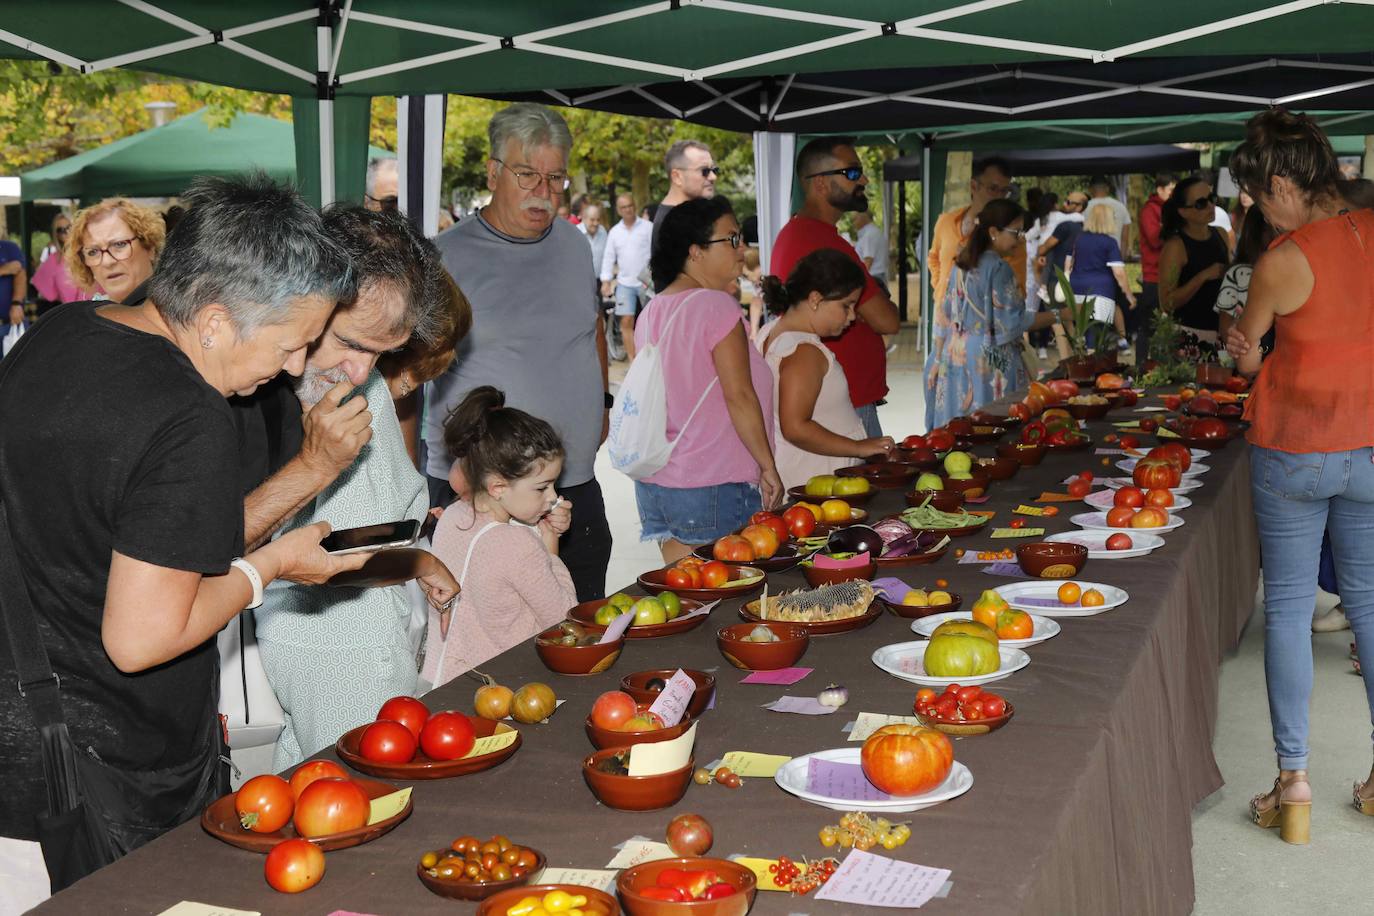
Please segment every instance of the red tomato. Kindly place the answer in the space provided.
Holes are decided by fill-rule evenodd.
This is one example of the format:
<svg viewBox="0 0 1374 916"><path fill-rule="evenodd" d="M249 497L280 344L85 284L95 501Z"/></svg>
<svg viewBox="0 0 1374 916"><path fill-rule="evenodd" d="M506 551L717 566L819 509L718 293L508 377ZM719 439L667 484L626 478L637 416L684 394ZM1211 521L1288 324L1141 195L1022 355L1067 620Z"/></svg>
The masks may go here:
<svg viewBox="0 0 1374 916"><path fill-rule="evenodd" d="M701 570L702 584L704 588L722 588L730 581L730 572L728 567L721 562L713 561L703 566Z"/></svg>
<svg viewBox="0 0 1374 916"><path fill-rule="evenodd" d="M303 837L318 837L360 828L365 825L370 812L370 801L364 790L351 780L327 777L312 782L302 793L296 804L293 821L296 832Z"/></svg>
<svg viewBox="0 0 1374 916"><path fill-rule="evenodd" d="M417 738L407 726L399 722L387 720L380 720L372 723L364 730L359 743L359 752L364 759L378 763L408 763L414 758L417 747Z"/></svg>
<svg viewBox="0 0 1374 916"><path fill-rule="evenodd" d="M303 790L311 783L319 779L329 777L345 779L349 778L348 773L339 764L329 760L312 760L303 764L295 770L290 778L290 785L294 799L298 800Z"/></svg>
<svg viewBox="0 0 1374 916"><path fill-rule="evenodd" d="M1108 537L1105 543L1107 550L1128 550L1133 548L1133 542L1127 534L1121 533L1117 533Z"/></svg>
<svg viewBox="0 0 1374 916"><path fill-rule="evenodd" d="M975 685L960 688L957 693L958 702L962 705L979 697L983 692L981 687Z"/></svg>
<svg viewBox="0 0 1374 916"><path fill-rule="evenodd" d="M961 689L961 685L956 683L954 684L949 684L944 688L943 695L957 695L958 690Z"/></svg>
<svg viewBox="0 0 1374 916"><path fill-rule="evenodd" d="M1136 510L1129 507L1117 506L1108 511L1106 518L1107 526L1116 528L1130 527L1131 521L1134 517Z"/></svg>
<svg viewBox="0 0 1374 916"><path fill-rule="evenodd" d="M1094 479L1093 473L1089 470L1082 471L1077 475L1079 479L1090 482Z"/></svg>
<svg viewBox="0 0 1374 916"><path fill-rule="evenodd" d="M1009 527L1013 529L1020 529L1025 527L1026 523L1025 519L1021 518L1017 518L1010 522Z"/></svg>
<svg viewBox="0 0 1374 916"><path fill-rule="evenodd" d="M591 722L601 728L611 730L620 730L623 724L638 713L636 702L630 695L621 690L603 692L595 701L590 713Z"/></svg>
<svg viewBox="0 0 1374 916"><path fill-rule="evenodd" d="M727 882L718 882L709 886L703 890L697 899L708 900L720 899L731 896L737 892L737 888Z"/></svg>
<svg viewBox="0 0 1374 916"><path fill-rule="evenodd" d="M919 726L897 724L880 727L864 742L861 751L861 766L865 775L879 790L895 795L913 795L928 791L941 783L949 773L953 762L953 748L950 739L939 731Z"/></svg>
<svg viewBox="0 0 1374 916"><path fill-rule="evenodd" d="M946 429L938 428L929 432L926 437L928 447L937 452L943 452L951 450L955 447L955 435Z"/></svg>
<svg viewBox="0 0 1374 916"><path fill-rule="evenodd" d="M1119 507L1140 508L1145 504L1145 497L1143 491L1133 486L1127 486L1117 490L1113 498L1113 505Z"/></svg>
<svg viewBox="0 0 1374 916"><path fill-rule="evenodd" d="M418 699L408 696L396 696L385 702L375 718L379 720L390 720L404 725L417 740L430 714L428 707Z"/></svg>
<svg viewBox="0 0 1374 916"><path fill-rule="evenodd" d="M965 707L960 707L965 719L969 721L974 721L982 719L985 717L984 711L981 702L974 702Z"/></svg>
<svg viewBox="0 0 1374 916"><path fill-rule="evenodd" d="M682 892L675 887L667 887L656 885L650 885L636 889L635 893L649 899L673 902L683 902L688 899Z"/></svg>
<svg viewBox="0 0 1374 916"><path fill-rule="evenodd" d="M688 588L693 587L691 571L677 568L672 568L667 571L665 578L666 584L669 589Z"/></svg>
<svg viewBox="0 0 1374 916"><path fill-rule="evenodd" d="M1138 424L1141 430L1146 433L1154 433L1158 428L1158 421L1150 418L1146 418L1141 420L1140 420Z"/></svg>
<svg viewBox="0 0 1374 916"><path fill-rule="evenodd" d="M264 872L267 883L275 890L284 893L297 893L311 888L322 879L325 869L325 856L318 846L306 839L292 838L275 845L265 858Z"/></svg>
<svg viewBox="0 0 1374 916"><path fill-rule="evenodd" d="M1151 489L1145 495L1145 502L1147 506L1162 508L1172 507L1175 504L1175 500L1172 491L1167 489Z"/></svg>
<svg viewBox="0 0 1374 916"><path fill-rule="evenodd" d="M993 694L985 694L981 699L981 708L985 717L997 717L1005 714L1006 708L1006 700L1000 696Z"/></svg>
<svg viewBox="0 0 1374 916"><path fill-rule="evenodd" d="M1132 473L1133 483L1144 490L1159 488L1169 489L1178 486L1182 478L1182 471L1179 465L1165 458L1147 456L1138 461Z"/></svg>
<svg viewBox="0 0 1374 916"><path fill-rule="evenodd" d="M475 740L475 733L471 722L466 715L452 711L444 711L431 716L420 736L420 745L425 755L433 760L450 760L462 758L471 750Z"/></svg>
<svg viewBox="0 0 1374 916"><path fill-rule="evenodd" d="M769 559L777 552L781 542L786 541L786 536L780 536L770 527L766 525L755 525L751 524L741 531L740 536L750 543L753 551L753 559Z"/></svg>
<svg viewBox="0 0 1374 916"><path fill-rule="evenodd" d="M1091 490L1091 483L1085 480L1080 477L1073 480L1067 487L1067 491L1070 496L1080 499L1088 495Z"/></svg>
<svg viewBox="0 0 1374 916"><path fill-rule="evenodd" d="M1136 436L1127 434L1120 437L1119 444L1124 449L1130 448L1131 449L1138 448L1139 444L1139 440Z"/></svg>
<svg viewBox="0 0 1374 916"><path fill-rule="evenodd" d="M793 506L784 512L783 520L786 524L788 532L793 538L802 538L810 536L815 529L817 523L815 515L808 509L802 506Z"/></svg>
<svg viewBox="0 0 1374 916"><path fill-rule="evenodd" d="M258 833L273 833L282 828L291 818L294 806L294 797L287 781L277 776L268 774L255 777L247 781L235 795L235 809L243 828Z"/></svg>
<svg viewBox="0 0 1374 916"><path fill-rule="evenodd" d="M738 535L727 535L716 540L713 546L713 559L733 562L746 563L756 559L755 549L749 540Z"/></svg>
<svg viewBox="0 0 1374 916"><path fill-rule="evenodd" d="M932 688L924 687L918 690L916 696L916 703L926 705L934 702L938 696Z"/></svg>
<svg viewBox="0 0 1374 916"><path fill-rule="evenodd" d="M777 537L779 544L787 541L789 537L789 531L787 525L779 515L769 513L767 517L761 520L756 520L751 523L765 526L771 529Z"/></svg>
<svg viewBox="0 0 1374 916"><path fill-rule="evenodd" d="M953 719L958 710L957 700L950 696L943 697L934 704L934 714L941 719Z"/></svg>

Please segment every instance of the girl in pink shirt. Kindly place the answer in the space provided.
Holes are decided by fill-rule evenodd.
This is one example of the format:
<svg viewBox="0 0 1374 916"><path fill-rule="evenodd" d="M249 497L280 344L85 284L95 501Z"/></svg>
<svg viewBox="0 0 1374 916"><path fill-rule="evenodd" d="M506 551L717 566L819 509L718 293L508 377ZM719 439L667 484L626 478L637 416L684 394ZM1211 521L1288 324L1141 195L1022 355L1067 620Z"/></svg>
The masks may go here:
<svg viewBox="0 0 1374 916"><path fill-rule="evenodd" d="M578 601L568 570L557 555L559 537L570 526L572 505L554 490L563 462L563 445L549 423L504 404L504 393L488 385L473 390L445 422L445 442L453 461L449 483L462 496L442 513L433 537L433 551L456 576L462 588L451 619L432 610L421 678L436 687L559 622Z"/></svg>

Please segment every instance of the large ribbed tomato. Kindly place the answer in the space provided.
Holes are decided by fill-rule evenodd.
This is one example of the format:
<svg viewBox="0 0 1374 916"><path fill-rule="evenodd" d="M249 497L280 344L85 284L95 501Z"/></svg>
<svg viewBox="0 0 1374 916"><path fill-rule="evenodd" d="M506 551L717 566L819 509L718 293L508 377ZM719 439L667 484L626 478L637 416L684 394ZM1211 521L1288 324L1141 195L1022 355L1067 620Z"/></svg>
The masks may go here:
<svg viewBox="0 0 1374 916"><path fill-rule="evenodd" d="M361 787L351 780L328 777L316 780L304 789L296 803L293 819L294 826L298 835L309 838L323 836L359 828L365 825L370 812L370 800Z"/></svg>
<svg viewBox="0 0 1374 916"><path fill-rule="evenodd" d="M1160 488L1171 489L1179 486L1182 478L1182 471L1174 461L1160 457L1152 458L1147 455L1136 464L1132 476L1134 484L1144 490Z"/></svg>
<svg viewBox="0 0 1374 916"><path fill-rule="evenodd" d="M1169 442L1157 446L1149 451L1146 457L1155 458L1162 458L1173 461L1179 466L1181 472L1187 472L1191 466L1191 451L1179 442Z"/></svg>
<svg viewBox="0 0 1374 916"><path fill-rule="evenodd" d="M929 728L904 724L882 726L864 741L861 752L861 766L868 779L880 790L894 796L916 795L929 791L942 783L949 773L953 762L953 747L950 739L940 732Z"/></svg>

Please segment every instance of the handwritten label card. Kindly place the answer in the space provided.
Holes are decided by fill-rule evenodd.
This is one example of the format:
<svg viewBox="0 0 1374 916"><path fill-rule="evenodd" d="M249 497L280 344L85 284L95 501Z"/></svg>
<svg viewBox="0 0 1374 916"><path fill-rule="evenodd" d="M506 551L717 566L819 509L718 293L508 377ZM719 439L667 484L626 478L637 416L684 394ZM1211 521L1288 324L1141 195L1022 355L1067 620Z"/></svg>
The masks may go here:
<svg viewBox="0 0 1374 916"><path fill-rule="evenodd" d="M508 726L498 724L498 729L493 735L477 739L469 752L465 755L464 759L496 752L512 744L518 736L518 732Z"/></svg>
<svg viewBox="0 0 1374 916"><path fill-rule="evenodd" d="M626 611L609 624L597 644L604 644L613 642L622 637L632 622L635 616L635 611L631 609Z"/></svg>
<svg viewBox="0 0 1374 916"><path fill-rule="evenodd" d="M260 911L246 911L227 907L211 905L189 901L182 901L177 904L161 912L158 916L261 916Z"/></svg>
<svg viewBox="0 0 1374 916"><path fill-rule="evenodd" d="M367 821L368 825L376 824L401 813L409 803L412 789L408 787L395 792L371 800L369 817Z"/></svg>
<svg viewBox="0 0 1374 916"><path fill-rule="evenodd" d="M807 667L790 667L766 671L755 671L741 680L742 684L790 685L796 683L811 673L815 669Z"/></svg>
<svg viewBox="0 0 1374 916"><path fill-rule="evenodd" d="M1077 498L1065 493L1060 493L1045 491L1035 500L1038 502L1058 502L1075 501Z"/></svg>
<svg viewBox="0 0 1374 916"><path fill-rule="evenodd" d="M679 770L686 766L692 755L697 724L694 722L681 736L667 741L634 745L630 750L628 765L629 776L655 775Z"/></svg>
<svg viewBox="0 0 1374 916"><path fill-rule="evenodd" d="M913 716L894 715L865 712L861 712L853 724L848 741L864 741L877 729L884 726L893 724L922 725L921 721Z"/></svg>
<svg viewBox="0 0 1374 916"><path fill-rule="evenodd" d="M590 887L613 894L617 875L616 870L560 868L547 867L529 883L534 884L569 884ZM671 857L672 851L668 848L668 855L659 858ZM667 850L666 844L652 844L664 846Z"/></svg>
<svg viewBox="0 0 1374 916"><path fill-rule="evenodd" d="M824 706L814 697L783 696L772 703L764 705L763 708L782 713L793 713L807 715L827 715L836 712L838 707Z"/></svg>
<svg viewBox="0 0 1374 916"><path fill-rule="evenodd" d="M769 871L769 866L777 865L778 860L774 859L759 858L736 855L729 859L753 872L757 880L757 886L759 890L784 892L790 892L790 888L779 887L774 880L774 873Z"/></svg>
<svg viewBox="0 0 1374 916"><path fill-rule="evenodd" d="M815 894L815 899L860 905L916 909L935 896L949 879L952 871L909 863L854 849Z"/></svg>
<svg viewBox="0 0 1374 916"><path fill-rule="evenodd" d="M725 754L720 765L727 767L741 777L749 777L772 778L780 767L792 758L784 755L773 755L741 751L730 751Z"/></svg>
<svg viewBox="0 0 1374 916"><path fill-rule="evenodd" d="M1162 426L1156 430L1156 435L1161 438L1180 438L1179 434Z"/></svg>
<svg viewBox="0 0 1374 916"><path fill-rule="evenodd" d="M807 791L833 799L860 801L885 801L892 797L875 787L864 774L861 765L824 760L812 756L808 761Z"/></svg>
<svg viewBox="0 0 1374 916"><path fill-rule="evenodd" d="M666 727L673 727L681 722L696 689L696 682L679 667L668 680L666 685L651 705L649 711L655 713L661 717Z"/></svg>
<svg viewBox="0 0 1374 916"><path fill-rule="evenodd" d="M1043 536L1045 532L1045 528L1028 528L1019 529L1007 528L995 528L989 537L997 539L1037 537Z"/></svg>
<svg viewBox="0 0 1374 916"><path fill-rule="evenodd" d="M1042 516L1046 513L1044 508L1020 504L1013 511L1014 514L1033 516Z"/></svg>
<svg viewBox="0 0 1374 916"><path fill-rule="evenodd" d="M1122 449L1102 448L1098 448L1094 450L1096 455L1121 455L1126 453Z"/></svg>
<svg viewBox="0 0 1374 916"><path fill-rule="evenodd" d="M610 869L622 869L646 862L672 858L676 855L666 843L653 841L638 835L626 841L606 867ZM544 872L547 876L548 869Z"/></svg>

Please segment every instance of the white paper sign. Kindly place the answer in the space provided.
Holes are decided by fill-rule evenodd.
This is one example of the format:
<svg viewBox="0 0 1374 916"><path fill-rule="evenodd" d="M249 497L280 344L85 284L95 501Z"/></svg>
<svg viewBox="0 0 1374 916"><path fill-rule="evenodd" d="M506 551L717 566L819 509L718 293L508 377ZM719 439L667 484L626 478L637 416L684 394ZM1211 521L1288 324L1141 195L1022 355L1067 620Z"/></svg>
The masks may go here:
<svg viewBox="0 0 1374 916"><path fill-rule="evenodd" d="M569 884L590 887L613 894L617 875L616 870L560 868L547 867L529 883L534 884ZM668 855L663 858L672 856L669 848ZM662 845L667 848L665 844L650 844L654 845Z"/></svg>
<svg viewBox="0 0 1374 916"><path fill-rule="evenodd" d="M692 756L697 723L694 722L681 736L665 741L638 744L631 747L627 767L630 776L644 776L672 772L681 769L687 765Z"/></svg>
<svg viewBox="0 0 1374 916"><path fill-rule="evenodd" d="M864 741L877 729L886 725L897 724L920 725L920 720L910 716L895 715L861 712L853 724L848 741Z"/></svg>
<svg viewBox="0 0 1374 916"><path fill-rule="evenodd" d="M666 843L653 841L641 836L635 836L625 842L614 857L607 865L607 869L622 869L646 862L675 857L671 849Z"/></svg>
<svg viewBox="0 0 1374 916"><path fill-rule="evenodd" d="M632 622L635 616L635 611L631 609L626 611L610 623L599 640L597 644L606 644L621 638Z"/></svg>
<svg viewBox="0 0 1374 916"><path fill-rule="evenodd" d="M837 711L837 707L824 706L814 697L783 696L772 703L762 707L777 712L809 715L828 715Z"/></svg>
<svg viewBox="0 0 1374 916"><path fill-rule="evenodd" d="M682 721L697 686L692 678L679 668L668 680L666 685L651 705L649 711L661 716L665 727L673 727Z"/></svg>
<svg viewBox="0 0 1374 916"><path fill-rule="evenodd" d="M927 867L853 849L832 875L815 894L815 899L862 905L904 908L918 908L937 894L951 875L951 870Z"/></svg>

